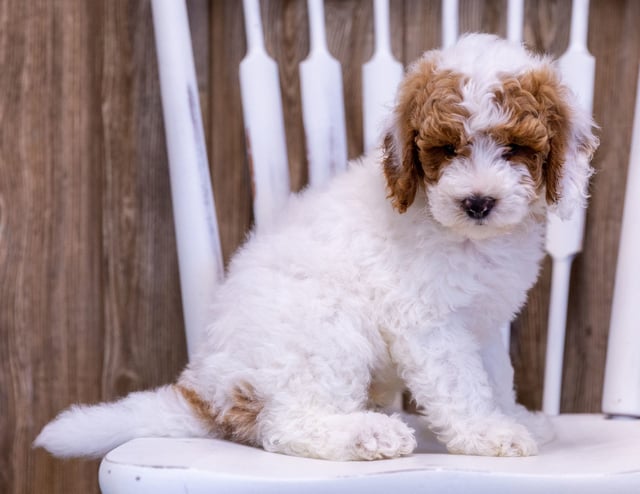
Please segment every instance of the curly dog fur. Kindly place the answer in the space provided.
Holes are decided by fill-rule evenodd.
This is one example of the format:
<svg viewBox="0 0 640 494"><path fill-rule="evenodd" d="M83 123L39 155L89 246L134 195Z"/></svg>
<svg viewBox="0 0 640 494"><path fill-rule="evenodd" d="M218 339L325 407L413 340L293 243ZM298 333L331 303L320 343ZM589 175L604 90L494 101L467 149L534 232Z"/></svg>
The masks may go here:
<svg viewBox="0 0 640 494"><path fill-rule="evenodd" d="M512 456L536 455L538 442L548 436L544 419L515 403L512 367L497 330L520 309L538 273L548 208L565 217L586 204L591 155L597 146L591 118L582 112L562 82L553 61L490 35L468 35L447 51L429 51L409 68L380 141L380 151L355 162L327 186L294 196L281 216L252 235L231 261L226 279L213 303L213 317L204 342L175 385L132 394L115 403L73 407L44 428L36 443L61 456L100 455L130 438L143 435L223 437L282 453L335 460L369 460L410 454L416 446L413 430L396 415L383 412L397 389L408 388L424 414L424 422L453 453Z"/></svg>

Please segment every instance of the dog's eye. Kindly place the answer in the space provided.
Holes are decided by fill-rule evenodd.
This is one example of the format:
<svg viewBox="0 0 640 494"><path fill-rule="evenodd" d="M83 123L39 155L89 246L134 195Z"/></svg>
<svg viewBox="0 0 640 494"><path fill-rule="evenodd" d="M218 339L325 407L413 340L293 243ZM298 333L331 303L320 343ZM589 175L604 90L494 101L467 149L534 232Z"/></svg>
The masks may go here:
<svg viewBox="0 0 640 494"><path fill-rule="evenodd" d="M513 157L516 152L516 150L518 146L514 144L508 144L502 154L502 158L507 160Z"/></svg>
<svg viewBox="0 0 640 494"><path fill-rule="evenodd" d="M526 146L510 143L512 144L508 144L503 152L502 157L503 159L508 160L516 156L523 156L528 157L534 154L536 154L534 150Z"/></svg>
<svg viewBox="0 0 640 494"><path fill-rule="evenodd" d="M428 147L425 151L435 159L440 160L448 160L453 158L457 156L458 154L457 148L455 144L445 144L441 145L436 145Z"/></svg>
<svg viewBox="0 0 640 494"><path fill-rule="evenodd" d="M440 147L440 148L446 157L449 158L456 157L457 153L455 145L451 144L447 144Z"/></svg>

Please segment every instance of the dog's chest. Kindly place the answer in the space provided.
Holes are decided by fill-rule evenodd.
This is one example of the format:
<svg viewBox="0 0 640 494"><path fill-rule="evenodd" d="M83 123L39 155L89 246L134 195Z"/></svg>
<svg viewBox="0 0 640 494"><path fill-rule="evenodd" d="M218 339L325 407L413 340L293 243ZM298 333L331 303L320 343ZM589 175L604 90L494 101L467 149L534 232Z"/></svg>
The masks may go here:
<svg viewBox="0 0 640 494"><path fill-rule="evenodd" d="M470 309L488 314L498 320L511 317L523 304L528 290L537 278L540 261L543 255L541 229L535 228L507 238L481 242L466 241L456 242L428 242L418 255L414 254L398 271L404 279L397 281L399 297L409 297L435 317L443 316L452 311Z"/></svg>
<svg viewBox="0 0 640 494"><path fill-rule="evenodd" d="M514 311L518 309L523 302L527 291L536 280L539 269L539 264L543 251L534 244L523 243L517 248L506 248L500 245L479 247L474 245L466 245L461 254L467 260L458 266L451 266L455 273L454 277L459 277L471 293L474 304L497 308L502 307L506 310Z"/></svg>

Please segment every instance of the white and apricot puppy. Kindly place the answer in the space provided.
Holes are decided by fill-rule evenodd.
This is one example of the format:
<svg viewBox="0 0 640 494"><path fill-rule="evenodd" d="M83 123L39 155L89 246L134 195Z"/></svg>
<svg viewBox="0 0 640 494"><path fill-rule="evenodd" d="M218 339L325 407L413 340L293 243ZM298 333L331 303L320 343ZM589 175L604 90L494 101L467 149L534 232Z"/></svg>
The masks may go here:
<svg viewBox="0 0 640 494"><path fill-rule="evenodd" d="M252 236L231 262L228 275L213 304L213 315L206 339L176 384L151 391L134 393L115 403L72 407L44 428L35 443L60 456L99 456L128 439L141 436L197 436L222 437L282 453L335 460L380 459L410 454L416 446L413 431L397 416L382 412L397 389L408 388L424 414L424 422L453 453L514 456L536 454L538 441L545 436L544 421L515 403L512 368L497 329L519 310L538 273L548 207L565 217L585 205L592 153L597 146L591 118L580 110L549 59L531 54L521 47L489 35L468 35L448 50L428 52L411 66L401 87L379 152L354 163L326 187L294 195L282 216Z"/></svg>

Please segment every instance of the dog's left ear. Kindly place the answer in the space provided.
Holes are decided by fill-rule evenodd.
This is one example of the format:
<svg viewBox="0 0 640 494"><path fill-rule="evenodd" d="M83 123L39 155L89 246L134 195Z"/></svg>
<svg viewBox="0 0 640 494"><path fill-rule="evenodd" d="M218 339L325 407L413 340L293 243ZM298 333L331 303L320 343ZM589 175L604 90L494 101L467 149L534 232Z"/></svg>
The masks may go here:
<svg viewBox="0 0 640 494"><path fill-rule="evenodd" d="M552 210L563 219L569 219L573 212L586 206L589 179L593 173L590 161L599 144L599 140L593 133L595 125L591 117L580 106L575 95L561 81L555 69L550 64L526 73L520 77L521 87L534 96L538 104L539 117L546 123L548 136L548 152L543 171L547 202Z"/></svg>

